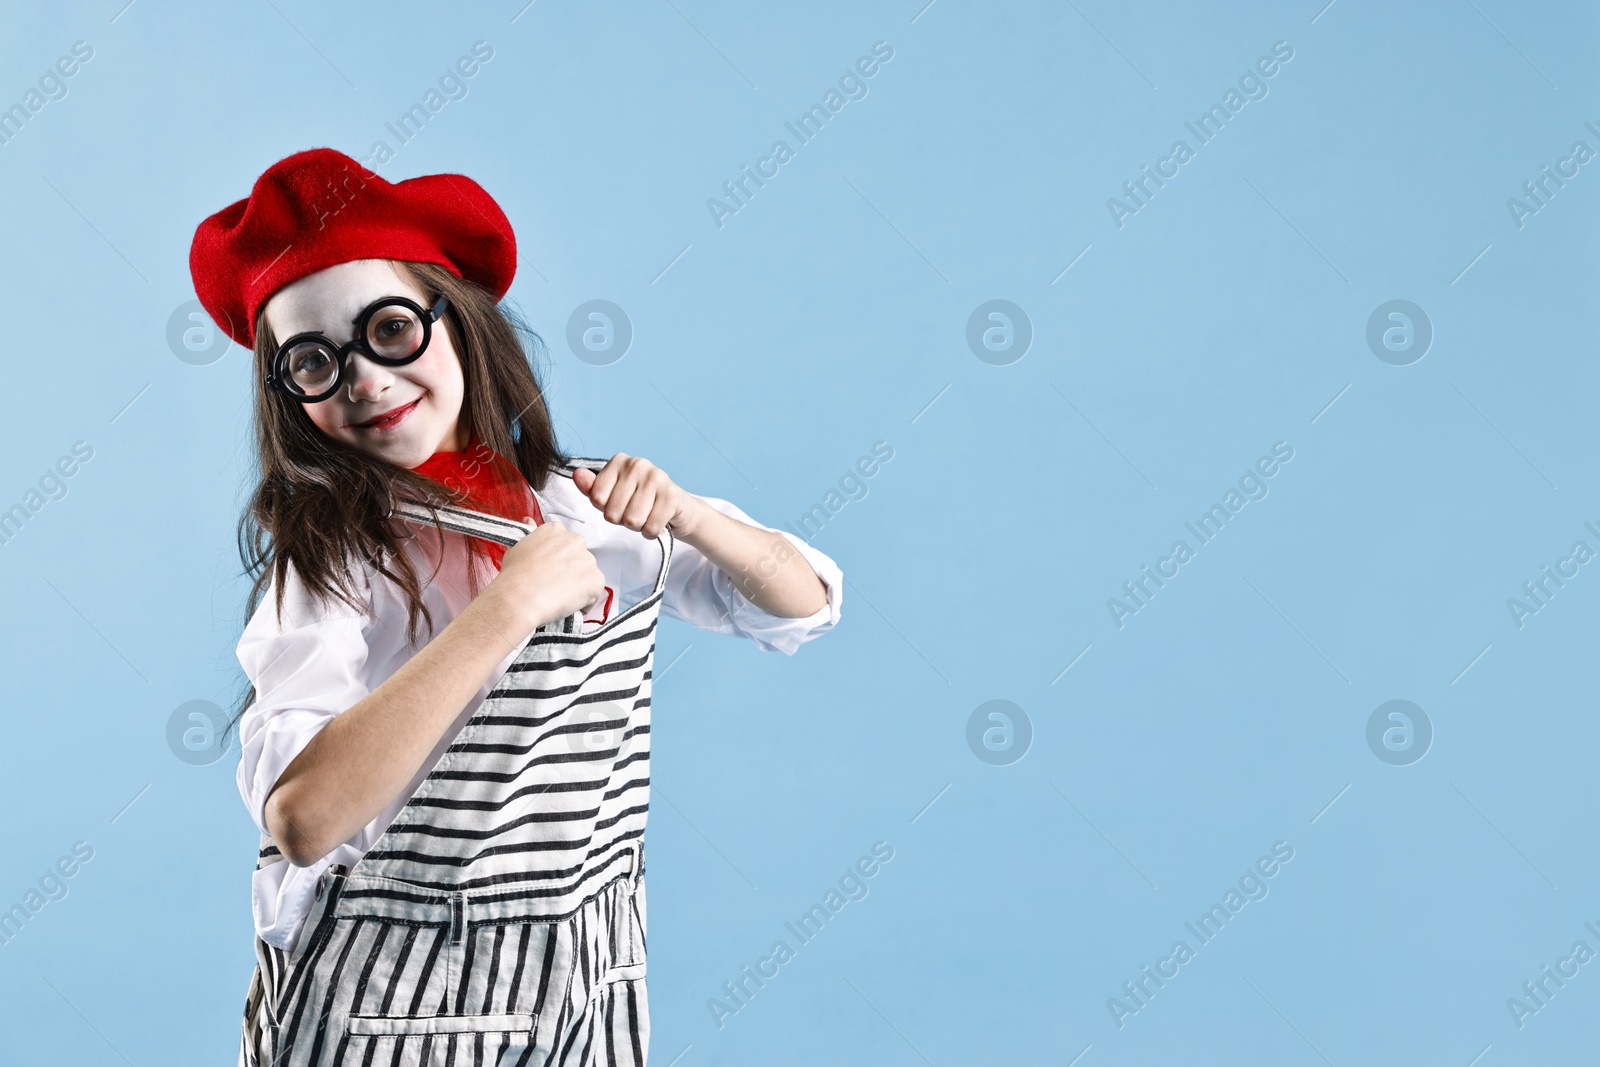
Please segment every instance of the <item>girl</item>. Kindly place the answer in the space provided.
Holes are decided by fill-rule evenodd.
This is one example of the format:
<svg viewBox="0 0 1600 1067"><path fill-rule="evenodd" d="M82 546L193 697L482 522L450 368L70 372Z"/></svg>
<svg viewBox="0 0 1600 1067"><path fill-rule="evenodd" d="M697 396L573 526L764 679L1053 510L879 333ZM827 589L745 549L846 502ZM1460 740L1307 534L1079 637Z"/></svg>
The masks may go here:
<svg viewBox="0 0 1600 1067"><path fill-rule="evenodd" d="M247 999L239 1062L245 1067L326 1064L641 1064L648 1053L643 835L648 805L650 693L657 613L788 653L834 626L840 615L842 575L834 562L796 538L756 524L729 502L690 495L646 460L619 453L607 461L564 456L514 320L497 305L515 274L515 243L508 220L482 187L461 175L434 175L391 184L332 149L311 149L275 163L242 199L200 223L190 254L197 296L221 328L255 353L255 411L260 480L240 527L241 552L255 580L237 656L253 687L240 718L239 789L263 836L253 887L257 964Z"/></svg>

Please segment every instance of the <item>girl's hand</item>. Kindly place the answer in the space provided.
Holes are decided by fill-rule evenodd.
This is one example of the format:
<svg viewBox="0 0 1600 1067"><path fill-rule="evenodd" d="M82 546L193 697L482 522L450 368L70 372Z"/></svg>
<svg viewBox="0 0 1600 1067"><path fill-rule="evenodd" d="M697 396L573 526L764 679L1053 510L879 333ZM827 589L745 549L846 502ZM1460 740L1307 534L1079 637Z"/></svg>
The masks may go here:
<svg viewBox="0 0 1600 1067"><path fill-rule="evenodd" d="M484 590L484 595L493 596L524 633L596 603L605 593L604 575L582 535L548 520L505 551L500 572ZM531 527L535 520L527 516L522 520Z"/></svg>
<svg viewBox="0 0 1600 1067"><path fill-rule="evenodd" d="M642 457L632 457L619 452L597 473L581 467L574 471L573 481L610 523L621 525L653 538L670 526L676 536L688 536L698 523L706 505L673 482L667 474Z"/></svg>

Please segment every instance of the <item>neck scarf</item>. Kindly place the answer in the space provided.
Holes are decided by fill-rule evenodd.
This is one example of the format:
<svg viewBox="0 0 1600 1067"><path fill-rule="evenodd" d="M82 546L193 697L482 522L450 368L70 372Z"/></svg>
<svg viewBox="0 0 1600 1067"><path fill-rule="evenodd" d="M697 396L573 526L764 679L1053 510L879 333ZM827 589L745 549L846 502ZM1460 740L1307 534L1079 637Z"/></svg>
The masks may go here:
<svg viewBox="0 0 1600 1067"><path fill-rule="evenodd" d="M530 486L514 463L486 446L474 434L466 451L438 451L411 470L466 496L461 506L521 522L531 514L537 526L545 521ZM498 572L506 547L487 540L469 537L468 542L472 550L488 557Z"/></svg>

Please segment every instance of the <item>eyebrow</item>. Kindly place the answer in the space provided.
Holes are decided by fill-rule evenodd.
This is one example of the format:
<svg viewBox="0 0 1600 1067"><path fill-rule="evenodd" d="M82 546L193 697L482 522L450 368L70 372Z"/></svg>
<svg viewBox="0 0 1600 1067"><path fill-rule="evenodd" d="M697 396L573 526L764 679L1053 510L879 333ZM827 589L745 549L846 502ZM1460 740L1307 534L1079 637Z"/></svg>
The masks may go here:
<svg viewBox="0 0 1600 1067"><path fill-rule="evenodd" d="M401 297L415 302L415 298L402 293L388 293L374 298L358 305L354 314L349 317L348 322L353 339L354 329L362 314L369 308L379 303ZM324 333L320 326L295 331L285 336L296 336L307 333Z"/></svg>
<svg viewBox="0 0 1600 1067"><path fill-rule="evenodd" d="M361 316L370 308L377 304L399 298L403 298L415 302L415 298L399 293L389 293L377 297L360 305L348 321L352 328L357 324Z"/></svg>

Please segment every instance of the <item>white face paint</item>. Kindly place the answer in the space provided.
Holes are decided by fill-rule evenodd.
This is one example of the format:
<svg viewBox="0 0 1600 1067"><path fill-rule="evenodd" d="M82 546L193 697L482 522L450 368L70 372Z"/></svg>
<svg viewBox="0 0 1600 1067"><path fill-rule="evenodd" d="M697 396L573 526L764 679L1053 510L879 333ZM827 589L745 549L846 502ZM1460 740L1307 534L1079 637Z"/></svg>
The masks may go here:
<svg viewBox="0 0 1600 1067"><path fill-rule="evenodd" d="M443 322L435 322L426 351L412 363L397 368L376 363L357 350L349 354L344 382L332 397L304 406L312 422L327 436L408 470L438 451L463 451L469 440L461 419L464 379L460 362ZM319 331L340 345L354 338L353 320L372 302L388 296L404 296L427 308L432 302L386 260L367 259L339 264L303 277L275 293L265 305L266 321L279 342L301 332Z"/></svg>

